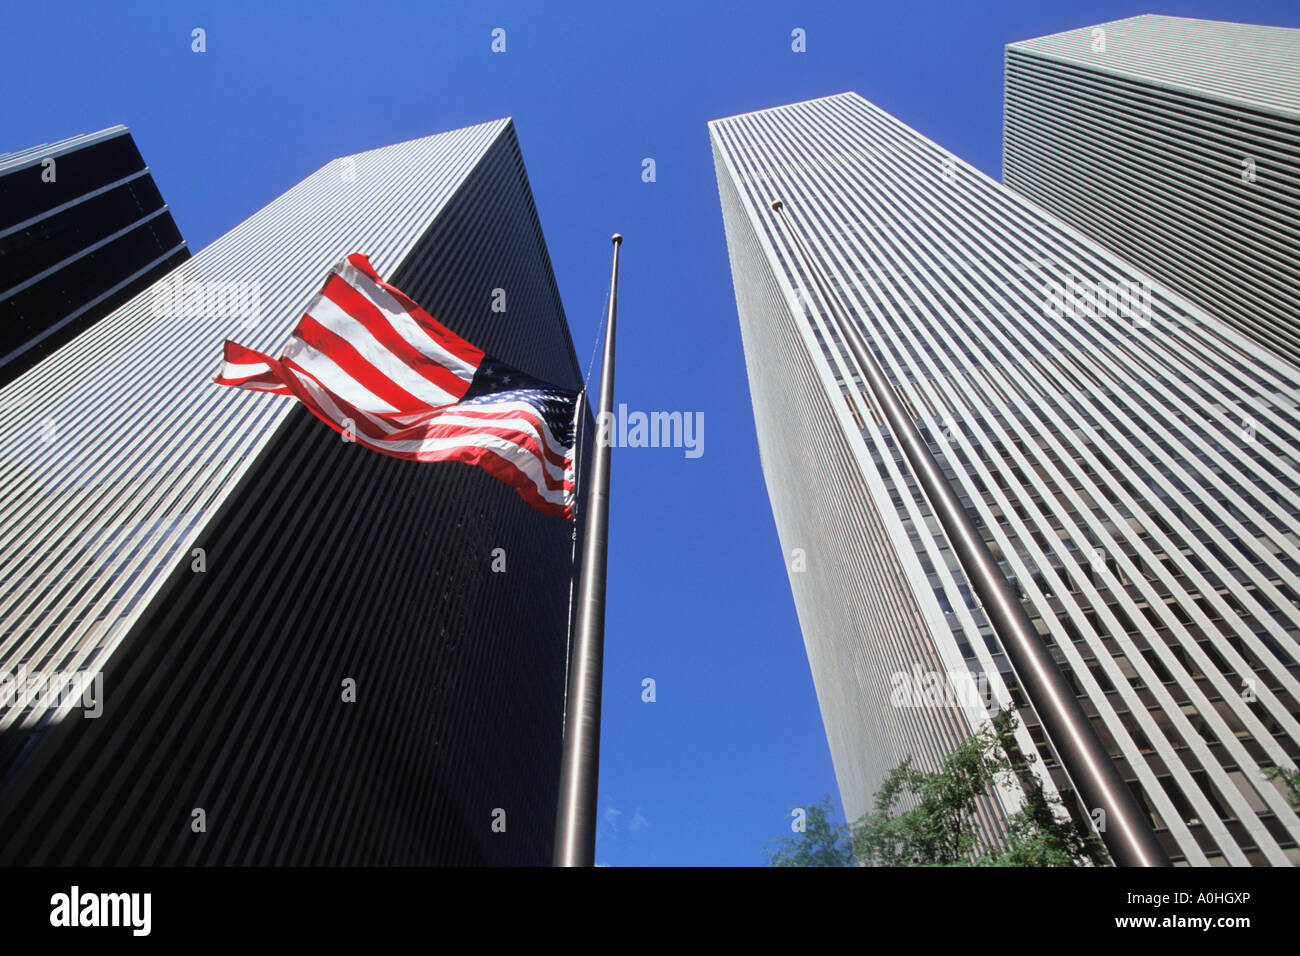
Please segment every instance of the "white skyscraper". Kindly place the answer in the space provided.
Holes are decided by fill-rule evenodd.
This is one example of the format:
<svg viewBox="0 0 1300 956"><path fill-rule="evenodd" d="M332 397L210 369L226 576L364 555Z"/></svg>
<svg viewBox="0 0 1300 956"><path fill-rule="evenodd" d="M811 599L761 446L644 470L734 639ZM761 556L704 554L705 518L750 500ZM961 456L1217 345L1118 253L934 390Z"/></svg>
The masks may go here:
<svg viewBox="0 0 1300 956"><path fill-rule="evenodd" d="M1003 182L1215 315L1300 365L1300 29L1145 15L1010 44L1006 47Z"/></svg>
<svg viewBox="0 0 1300 956"><path fill-rule="evenodd" d="M1300 371L859 97L849 93L711 122L710 130L762 461L846 813L861 816L886 772L908 755L930 768L996 706L1014 700L1023 722L1019 740L1050 789L1070 787L946 538L887 428L844 341L769 206L777 198L863 334L972 517L1171 857L1191 864L1282 865L1299 861L1300 818L1269 769L1294 766L1300 751L1300 413ZM983 808L982 829L994 841L1015 796ZM942 674L950 689L937 701L929 692L929 674ZM988 699L961 690L989 681Z"/></svg>

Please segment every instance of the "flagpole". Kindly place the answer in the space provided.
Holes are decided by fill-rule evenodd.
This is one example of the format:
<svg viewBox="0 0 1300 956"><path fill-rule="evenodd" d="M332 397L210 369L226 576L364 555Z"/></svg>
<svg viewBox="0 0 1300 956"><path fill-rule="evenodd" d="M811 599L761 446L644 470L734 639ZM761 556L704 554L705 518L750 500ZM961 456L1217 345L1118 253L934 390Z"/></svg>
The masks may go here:
<svg viewBox="0 0 1300 956"><path fill-rule="evenodd" d="M617 233L611 238L614 246L596 422L595 439L587 493L583 497L584 528L577 608L577 625L570 656L558 808L557 812L553 866L593 866L596 828L605 607L611 441L602 441L602 423L612 423L619 250L623 237Z"/></svg>
<svg viewBox="0 0 1300 956"><path fill-rule="evenodd" d="M857 326L845 313L784 211L784 204L778 199L770 205L785 228L853 356L948 539L1048 737L1087 810L1103 809L1105 823L1100 835L1116 864L1123 866L1168 866L1170 862L1148 821L1100 741L1045 644L1001 572L993 556L928 447Z"/></svg>

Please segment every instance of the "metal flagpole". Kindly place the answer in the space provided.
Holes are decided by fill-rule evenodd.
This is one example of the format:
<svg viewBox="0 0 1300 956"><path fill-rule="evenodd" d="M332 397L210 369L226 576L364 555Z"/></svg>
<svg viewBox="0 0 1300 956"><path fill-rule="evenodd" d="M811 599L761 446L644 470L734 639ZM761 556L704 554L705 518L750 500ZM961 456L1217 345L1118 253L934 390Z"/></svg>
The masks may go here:
<svg viewBox="0 0 1300 956"><path fill-rule="evenodd" d="M574 415L574 482L575 496L573 509L574 526L571 530L571 575L568 614L568 632L566 636L565 703L563 712L567 714L569 670L572 662L572 652L575 621L574 614L574 604L576 585L576 579L579 575L577 561L578 523L586 517L579 498L583 478L581 460L583 445L581 441L583 418L587 396L585 384L576 397Z"/></svg>
<svg viewBox="0 0 1300 956"><path fill-rule="evenodd" d="M795 228L788 224L782 201L770 204L785 228L862 372L897 441L943 528L1017 676L1086 809L1104 811L1101 836L1115 862L1122 866L1168 866L1170 861L1133 796L1116 769L1039 634L997 566L996 561L922 437L857 326L845 314Z"/></svg>
<svg viewBox="0 0 1300 956"><path fill-rule="evenodd" d="M607 428L613 419L613 397L618 270L621 235L615 234L606 327L589 492L584 499L585 516L577 610L577 626L570 657L562 760L553 861L554 866L593 866L594 858L600 730L611 451L612 440L602 440L602 422Z"/></svg>

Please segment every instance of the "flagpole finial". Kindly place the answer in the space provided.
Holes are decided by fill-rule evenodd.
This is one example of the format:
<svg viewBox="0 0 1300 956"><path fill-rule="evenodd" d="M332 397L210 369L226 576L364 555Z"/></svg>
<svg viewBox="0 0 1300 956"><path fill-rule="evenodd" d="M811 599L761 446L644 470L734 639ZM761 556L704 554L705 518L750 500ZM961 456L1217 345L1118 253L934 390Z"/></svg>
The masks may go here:
<svg viewBox="0 0 1300 956"><path fill-rule="evenodd" d="M771 208L773 211L780 212L783 208L784 204L780 199L772 200Z"/></svg>
<svg viewBox="0 0 1300 956"><path fill-rule="evenodd" d="M616 233L612 237L612 241L615 246L620 245L623 240L622 234Z"/></svg>

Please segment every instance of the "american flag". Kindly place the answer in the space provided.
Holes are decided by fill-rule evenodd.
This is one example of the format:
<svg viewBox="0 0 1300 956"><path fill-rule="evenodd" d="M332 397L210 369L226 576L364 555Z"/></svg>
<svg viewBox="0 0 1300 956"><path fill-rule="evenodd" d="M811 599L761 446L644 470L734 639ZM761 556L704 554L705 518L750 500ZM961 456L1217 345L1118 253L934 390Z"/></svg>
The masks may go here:
<svg viewBox="0 0 1300 956"><path fill-rule="evenodd" d="M576 392L554 387L493 359L441 325L401 291L383 281L364 255L352 254L337 263L277 359L227 340L224 346L224 365L215 383L296 397L327 424L367 447L392 456L422 461L458 461L475 465L515 488L521 497L540 512L573 517Z"/></svg>

